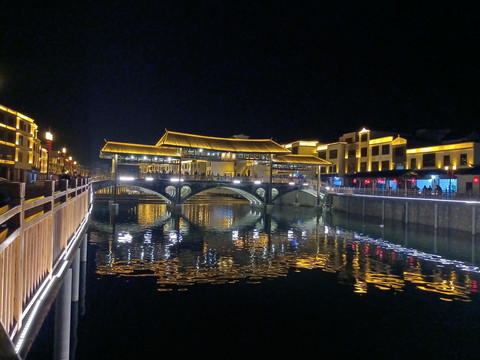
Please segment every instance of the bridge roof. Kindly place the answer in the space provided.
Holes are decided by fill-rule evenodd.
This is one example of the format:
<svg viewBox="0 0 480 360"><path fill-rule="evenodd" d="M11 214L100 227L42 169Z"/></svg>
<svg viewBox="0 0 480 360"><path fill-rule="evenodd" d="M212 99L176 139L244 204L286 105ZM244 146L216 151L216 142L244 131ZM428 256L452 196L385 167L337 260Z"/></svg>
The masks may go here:
<svg viewBox="0 0 480 360"><path fill-rule="evenodd" d="M323 165L328 166L332 164L331 162L325 160L313 155L299 155L290 154L286 155L276 155L273 159L273 163L294 164L298 164L317 165Z"/></svg>
<svg viewBox="0 0 480 360"><path fill-rule="evenodd" d="M116 154L128 154L147 155L163 157L180 157L177 149L149 145L115 142L107 141L100 153L100 157Z"/></svg>
<svg viewBox="0 0 480 360"><path fill-rule="evenodd" d="M270 139L245 139L225 138L205 136L166 131L162 138L158 141L157 146L168 146L186 148L194 148L210 150L236 152L257 153L282 154L287 154L291 151Z"/></svg>

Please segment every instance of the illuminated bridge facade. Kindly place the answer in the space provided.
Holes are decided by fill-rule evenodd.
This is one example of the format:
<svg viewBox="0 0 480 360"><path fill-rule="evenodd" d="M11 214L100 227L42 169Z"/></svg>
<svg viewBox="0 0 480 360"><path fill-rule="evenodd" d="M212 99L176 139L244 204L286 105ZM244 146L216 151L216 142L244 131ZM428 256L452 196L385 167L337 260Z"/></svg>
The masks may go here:
<svg viewBox="0 0 480 360"><path fill-rule="evenodd" d="M306 191L320 199L320 178L321 168L332 164L316 156L291 154L290 150L269 139L221 138L166 131L161 139L154 145L124 143L107 141L100 153L100 157L112 160L112 179L96 184L97 190L107 187L116 187L120 185L135 186L158 195L168 203L181 204L191 197L203 191L215 188L226 188L241 195L255 205L271 204L282 195L297 190ZM306 178L316 180L315 189L307 185Z"/></svg>
<svg viewBox="0 0 480 360"><path fill-rule="evenodd" d="M314 184L313 186L306 182L300 183L289 182L287 183L265 183L258 180L243 182L240 180L224 181L210 180L193 180L173 178L171 179L141 179L123 178L115 180L104 180L93 182L93 191L124 186L157 196L162 199L168 204L181 204L185 202L193 196L211 189L227 189L243 197L249 201L251 205L259 205L272 204L282 196L294 191L300 191L308 193L317 198L317 205L323 198L323 194ZM271 195L268 195L269 190Z"/></svg>

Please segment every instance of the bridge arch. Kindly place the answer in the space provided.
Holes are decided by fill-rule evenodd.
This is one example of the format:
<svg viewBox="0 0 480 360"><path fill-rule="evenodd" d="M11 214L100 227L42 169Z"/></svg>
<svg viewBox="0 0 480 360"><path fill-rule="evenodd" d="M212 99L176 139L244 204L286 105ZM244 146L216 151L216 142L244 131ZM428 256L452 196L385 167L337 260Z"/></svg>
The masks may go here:
<svg viewBox="0 0 480 360"><path fill-rule="evenodd" d="M152 181L148 181L144 179L137 179L132 182L118 181L116 186L124 186L157 196L164 200L168 204L178 204L183 203L195 195L211 189L226 189L240 195L244 198L249 201L251 205L261 205L266 203L267 192L270 188L272 192L270 199L270 203L274 203L279 199L290 192L297 191L305 192L315 198L319 197L318 202L323 201L326 195L321 191L318 197L317 189L303 184L281 183L274 183L270 185L267 183L258 184L250 182L244 182L240 183L221 181L209 181L187 180L180 182L173 182L168 179L160 179ZM114 181L110 180L103 180L93 184L94 191L114 186Z"/></svg>
<svg viewBox="0 0 480 360"><path fill-rule="evenodd" d="M261 205L263 202L258 198L254 195L244 190L238 188L226 186L222 186L218 185L219 186L214 186L206 188L196 192L192 191L191 191L185 196L181 196L182 203L186 202L189 199L194 196L202 193L209 190L214 189L225 189L233 192L240 195L244 198L249 201L251 205Z"/></svg>
<svg viewBox="0 0 480 360"><path fill-rule="evenodd" d="M159 192L137 184L120 183L122 184L117 185L120 186L125 187L130 189L140 191L144 193L152 195L157 196L163 200L168 204L172 202L171 199L168 198L164 195ZM107 181L97 182L97 186L94 186L93 189L94 193L101 190L108 189L113 189L114 187L114 182L109 180Z"/></svg>

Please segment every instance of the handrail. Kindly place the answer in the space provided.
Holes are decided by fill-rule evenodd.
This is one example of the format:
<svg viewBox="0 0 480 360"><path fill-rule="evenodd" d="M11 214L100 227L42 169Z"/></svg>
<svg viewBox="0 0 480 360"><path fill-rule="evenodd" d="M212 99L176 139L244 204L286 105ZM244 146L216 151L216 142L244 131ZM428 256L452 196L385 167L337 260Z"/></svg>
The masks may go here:
<svg viewBox="0 0 480 360"><path fill-rule="evenodd" d="M22 327L22 322L43 283L51 277L52 273L82 222L89 211L92 200L91 179L84 178L70 180L73 186L69 188L69 180L60 180L60 191L56 192L54 181L44 181L43 194L30 199L25 198L26 183L8 183L9 208L6 212L0 215L0 226L9 230L4 240L0 239L0 307L0 321L8 336L13 339Z"/></svg>

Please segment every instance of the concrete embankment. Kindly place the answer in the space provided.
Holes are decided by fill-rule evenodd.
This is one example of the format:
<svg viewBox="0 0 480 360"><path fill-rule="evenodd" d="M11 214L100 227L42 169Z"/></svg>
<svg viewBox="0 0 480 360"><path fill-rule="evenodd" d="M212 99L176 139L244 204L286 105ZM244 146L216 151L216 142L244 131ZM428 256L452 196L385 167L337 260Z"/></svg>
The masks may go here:
<svg viewBox="0 0 480 360"><path fill-rule="evenodd" d="M327 194L332 205L332 211L338 211L359 216L384 220L395 220L407 223L426 225L435 228L450 229L462 231L466 231L472 234L478 234L480 227L480 216L479 212L480 202L474 201L463 201L430 199L410 198L345 194Z"/></svg>

